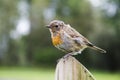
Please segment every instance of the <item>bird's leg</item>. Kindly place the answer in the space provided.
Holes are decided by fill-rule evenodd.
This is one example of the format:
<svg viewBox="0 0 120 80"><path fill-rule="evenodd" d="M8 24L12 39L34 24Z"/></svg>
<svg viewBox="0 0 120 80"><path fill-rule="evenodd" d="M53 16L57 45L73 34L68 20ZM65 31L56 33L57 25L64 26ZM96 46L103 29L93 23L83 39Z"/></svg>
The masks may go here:
<svg viewBox="0 0 120 80"><path fill-rule="evenodd" d="M73 55L73 53L69 53L65 55L61 58L57 60L57 64L63 57L64 60L68 58L68 57Z"/></svg>
<svg viewBox="0 0 120 80"><path fill-rule="evenodd" d="M66 54L64 57L63 55L63 59L69 58L68 57L73 55L73 53L70 53Z"/></svg>
<svg viewBox="0 0 120 80"><path fill-rule="evenodd" d="M58 60L57 58L57 64L61 59L60 57Z"/></svg>

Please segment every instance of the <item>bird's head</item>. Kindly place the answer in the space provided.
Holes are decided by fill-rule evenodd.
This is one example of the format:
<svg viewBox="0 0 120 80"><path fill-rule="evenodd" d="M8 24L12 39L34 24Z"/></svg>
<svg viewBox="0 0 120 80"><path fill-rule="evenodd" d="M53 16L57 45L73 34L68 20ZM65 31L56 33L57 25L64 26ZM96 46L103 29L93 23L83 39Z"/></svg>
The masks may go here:
<svg viewBox="0 0 120 80"><path fill-rule="evenodd" d="M66 24L62 21L58 20L53 20L53 22L52 20L48 26L47 24L47 29L48 27L50 31L54 33L61 31L65 25Z"/></svg>

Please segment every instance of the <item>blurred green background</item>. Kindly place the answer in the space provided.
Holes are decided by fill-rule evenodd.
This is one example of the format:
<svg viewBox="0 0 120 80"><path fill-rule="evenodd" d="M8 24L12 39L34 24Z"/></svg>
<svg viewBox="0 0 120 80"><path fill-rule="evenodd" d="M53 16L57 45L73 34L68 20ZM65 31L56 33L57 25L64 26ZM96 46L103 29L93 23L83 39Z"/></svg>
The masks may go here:
<svg viewBox="0 0 120 80"><path fill-rule="evenodd" d="M93 50L87 49L80 55L74 56L75 57L85 66L91 71L96 78L98 80L119 80L120 78L120 0L0 0L0 80L15 80L13 79L18 80L16 79L23 80L53 80L54 78L54 74L55 66L57 63L56 61L64 55L66 55L64 53L58 50L52 46L49 30L45 27L49 22L55 19L61 20L68 24L69 24L76 29L83 35L88 38L91 42L107 51L107 54L101 54Z"/></svg>

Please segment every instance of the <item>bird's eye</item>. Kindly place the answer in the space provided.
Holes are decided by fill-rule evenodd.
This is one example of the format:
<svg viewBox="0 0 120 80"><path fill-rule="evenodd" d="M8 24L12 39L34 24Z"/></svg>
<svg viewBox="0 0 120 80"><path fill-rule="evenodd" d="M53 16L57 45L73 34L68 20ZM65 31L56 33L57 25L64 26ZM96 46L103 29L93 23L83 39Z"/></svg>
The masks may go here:
<svg viewBox="0 0 120 80"><path fill-rule="evenodd" d="M57 28L58 26L59 25L54 26Z"/></svg>

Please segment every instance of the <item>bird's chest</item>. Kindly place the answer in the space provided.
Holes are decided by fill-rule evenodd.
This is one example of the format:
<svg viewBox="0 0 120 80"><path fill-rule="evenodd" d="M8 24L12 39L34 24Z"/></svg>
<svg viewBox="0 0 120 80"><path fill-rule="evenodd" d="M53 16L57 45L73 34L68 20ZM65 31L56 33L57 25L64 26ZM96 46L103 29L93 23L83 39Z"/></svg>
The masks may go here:
<svg viewBox="0 0 120 80"><path fill-rule="evenodd" d="M58 34L54 36L52 36L52 42L54 46L56 46L62 44L63 42L61 38L61 36L62 35Z"/></svg>

